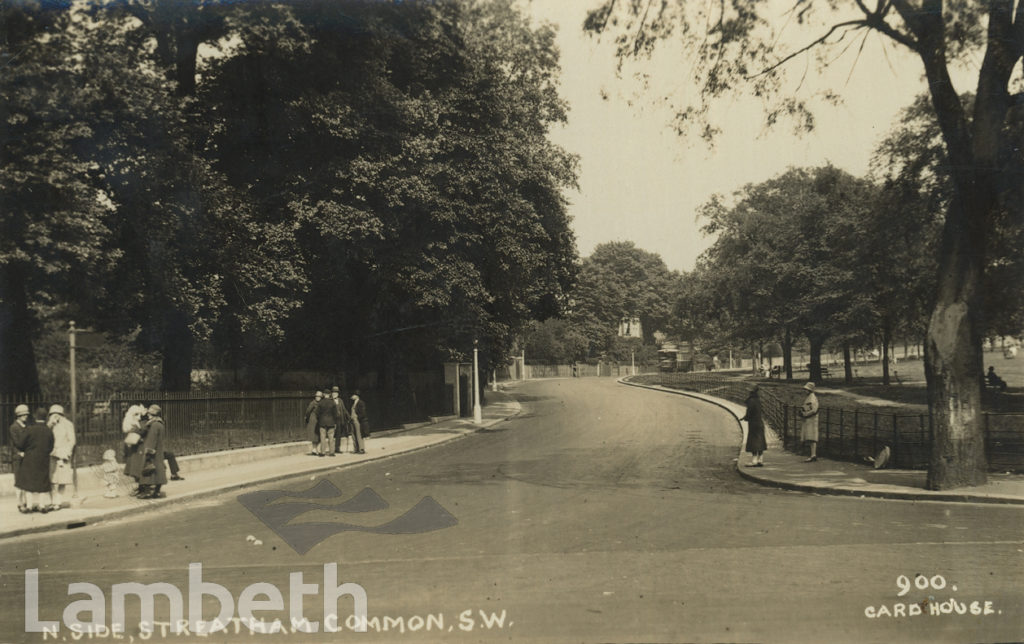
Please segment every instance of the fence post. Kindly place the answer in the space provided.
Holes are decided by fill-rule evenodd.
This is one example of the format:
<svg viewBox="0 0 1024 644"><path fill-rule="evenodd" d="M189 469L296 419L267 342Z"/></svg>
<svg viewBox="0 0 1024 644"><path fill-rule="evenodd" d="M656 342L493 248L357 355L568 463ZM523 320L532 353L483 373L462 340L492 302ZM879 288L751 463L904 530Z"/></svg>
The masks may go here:
<svg viewBox="0 0 1024 644"><path fill-rule="evenodd" d="M983 413L984 421L983 429L984 433L984 446L987 463L991 469L991 454L992 456L990 433L990 414L987 412Z"/></svg>
<svg viewBox="0 0 1024 644"><path fill-rule="evenodd" d="M781 437L783 445L783 449L787 448L788 440L788 431L789 415L788 411L789 409L788 405L783 404L783 422L782 435Z"/></svg>
<svg viewBox="0 0 1024 644"><path fill-rule="evenodd" d="M854 414L854 424L853 447L853 454L855 461L859 456L859 410L855 409Z"/></svg>
<svg viewBox="0 0 1024 644"><path fill-rule="evenodd" d="M842 458L843 457L844 423L844 410L840 408L839 431L839 457Z"/></svg>
<svg viewBox="0 0 1024 644"><path fill-rule="evenodd" d="M872 456L877 455L878 453L877 441L878 435L878 413L876 410L873 414L873 424L872 447Z"/></svg>
<svg viewBox="0 0 1024 644"><path fill-rule="evenodd" d="M824 445L825 449L823 450L826 454L830 454L830 408L826 408L825 421L825 438Z"/></svg>
<svg viewBox="0 0 1024 644"><path fill-rule="evenodd" d="M900 449L900 434L897 415L893 414L892 416L894 443L892 450L892 459L894 467L899 465Z"/></svg>

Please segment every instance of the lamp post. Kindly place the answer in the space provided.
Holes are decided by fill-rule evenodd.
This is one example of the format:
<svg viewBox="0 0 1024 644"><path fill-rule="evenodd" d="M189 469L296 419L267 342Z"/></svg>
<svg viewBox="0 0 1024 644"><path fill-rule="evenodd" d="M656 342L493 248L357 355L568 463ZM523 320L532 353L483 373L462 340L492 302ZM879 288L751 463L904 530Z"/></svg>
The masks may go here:
<svg viewBox="0 0 1024 644"><path fill-rule="evenodd" d="M478 355L478 340L474 338L473 361L473 399L474 403L473 407L474 423L482 424L482 411L479 399L479 378Z"/></svg>
<svg viewBox="0 0 1024 644"><path fill-rule="evenodd" d="M72 419L77 419L77 398L76 375L76 330L74 321L69 321L69 357L70 379L70 406Z"/></svg>

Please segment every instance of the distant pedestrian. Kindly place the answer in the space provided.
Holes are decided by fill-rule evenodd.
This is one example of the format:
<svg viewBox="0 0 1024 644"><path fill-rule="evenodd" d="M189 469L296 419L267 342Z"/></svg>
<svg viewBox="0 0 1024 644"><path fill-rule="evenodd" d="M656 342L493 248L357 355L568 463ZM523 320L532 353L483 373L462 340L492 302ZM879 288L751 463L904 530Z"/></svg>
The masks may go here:
<svg viewBox="0 0 1024 644"><path fill-rule="evenodd" d="M325 397L319 401L317 408L317 421L319 430L320 442L319 457L334 456L335 441L334 440L339 418L338 411L338 405L333 399Z"/></svg>
<svg viewBox="0 0 1024 644"><path fill-rule="evenodd" d="M807 391L807 395L800 410L800 415L802 419L801 434L802 440L809 444L810 452L810 456L804 462L813 462L817 460L816 452L818 439L818 418L819 406L817 398L815 394L815 386L813 382L809 382L804 385L803 389Z"/></svg>
<svg viewBox="0 0 1024 644"><path fill-rule="evenodd" d="M351 397L352 401L350 416L352 422L353 430L355 453L361 454L365 454L365 439L368 434L369 426L365 403L360 398L360 391L357 389Z"/></svg>
<svg viewBox="0 0 1024 644"><path fill-rule="evenodd" d="M323 398L323 392L319 390L315 392L314 398L308 405L304 414L304 421L307 432L312 435L312 445L310 455L317 456L319 452L320 439L319 434L317 408L319 403Z"/></svg>
<svg viewBox="0 0 1024 644"><path fill-rule="evenodd" d="M57 510L64 507L64 496L67 485L74 484L74 475L72 459L76 443L75 430L71 421L64 416L64 408L60 405L56 404L51 406L47 423L54 435L54 443L51 455L51 510Z"/></svg>
<svg viewBox="0 0 1024 644"><path fill-rule="evenodd" d="M748 467L763 467L763 454L767 447L761 404L759 397L759 387L754 386L746 400L746 414L741 420L747 421L748 429L745 449L752 457Z"/></svg>
<svg viewBox="0 0 1024 644"><path fill-rule="evenodd" d="M330 398L336 405L338 412L338 423L333 444L333 453L342 453L341 444L343 438L346 444L346 452L349 437L352 433L351 422L348 411L341 396L339 387L335 386L331 389Z"/></svg>
<svg viewBox="0 0 1024 644"><path fill-rule="evenodd" d="M987 385L1001 391L1006 391L1008 385L1002 378L995 373L993 366L990 366L986 375Z"/></svg>
<svg viewBox="0 0 1024 644"><path fill-rule="evenodd" d="M161 487L167 483L164 446L166 427L161 415L162 411L159 405L151 404L147 410L148 419L145 424L145 436L141 445L143 457L141 461L142 466L138 474L139 489L138 498L145 499L152 499L159 498L161 491Z"/></svg>
<svg viewBox="0 0 1024 644"><path fill-rule="evenodd" d="M21 443L24 436L28 430L30 411L28 406L24 404L18 404L15 409L15 419L9 428L9 434L11 443L14 447L15 451L13 463L12 464L16 482L17 481L18 473L24 454L22 450L17 447ZM27 497L26 491L16 487L17 493L17 502L19 511L23 513L28 512Z"/></svg>
<svg viewBox="0 0 1024 644"><path fill-rule="evenodd" d="M40 407L35 410L34 422L26 424L25 430L19 433L14 446L23 455L18 469L15 475L15 487L25 493L25 508L22 512L40 511L45 513L50 511L49 494L51 489L50 476L50 461L54 443L53 431L46 424L46 410Z"/></svg>
<svg viewBox="0 0 1024 644"><path fill-rule="evenodd" d="M364 440L370 436L371 432L367 409L365 401L361 397L361 392L357 389L352 396L353 401L352 410L353 417L359 418L361 435Z"/></svg>

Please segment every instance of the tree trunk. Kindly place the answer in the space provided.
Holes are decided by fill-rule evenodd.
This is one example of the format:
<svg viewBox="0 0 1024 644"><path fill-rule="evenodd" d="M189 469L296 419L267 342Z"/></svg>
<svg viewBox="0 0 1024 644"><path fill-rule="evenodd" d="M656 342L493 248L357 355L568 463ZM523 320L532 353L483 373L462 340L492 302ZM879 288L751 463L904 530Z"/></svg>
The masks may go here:
<svg viewBox="0 0 1024 644"><path fill-rule="evenodd" d="M36 361L32 339L32 320L28 305L24 275L20 269L9 265L0 270L0 394L39 395L40 386Z"/></svg>
<svg viewBox="0 0 1024 644"><path fill-rule="evenodd" d="M891 335L890 325L884 322L882 331L883 341L881 356L882 364L882 384L886 386L890 385L889 362Z"/></svg>
<svg viewBox="0 0 1024 644"><path fill-rule="evenodd" d="M194 342L191 330L188 324L187 316L179 311L173 310L165 313L162 333L162 374L161 391L188 391L191 386L192 355Z"/></svg>
<svg viewBox="0 0 1024 644"><path fill-rule="evenodd" d="M849 342L845 341L843 344L844 364L844 382L847 384L853 384L853 369L851 359L851 351Z"/></svg>
<svg viewBox="0 0 1024 644"><path fill-rule="evenodd" d="M783 342L783 351L784 369L787 381L793 379L792 373L793 371L792 360L792 337L790 328L786 326Z"/></svg>
<svg viewBox="0 0 1024 644"><path fill-rule="evenodd" d="M819 339L810 336L810 370L809 379L814 382L819 384L822 382L821 363L821 353L824 342L823 338Z"/></svg>
<svg viewBox="0 0 1024 644"><path fill-rule="evenodd" d="M926 486L933 490L985 484L987 480L987 463L982 425L981 394L981 378L983 366L977 320L978 288L981 278L983 254L971 240L971 235L961 234L966 224L962 221L964 208L960 198L956 197L947 217L944 246L948 249L940 258L941 266L938 298L929 323L925 352L925 372L928 384L928 398L933 422L932 449Z"/></svg>
<svg viewBox="0 0 1024 644"><path fill-rule="evenodd" d="M910 13L910 3L896 7L915 33L932 100L945 143L954 190L944 226L939 261L938 295L929 323L925 347L925 369L932 422L932 450L926 486L930 489L945 489L986 483L987 473L981 407L982 357L978 318L987 237L1001 182L1003 128L1011 102L1007 85L1019 58L1019 40L1013 20L1013 3L988 3L986 49L979 72L973 115L967 115L949 75L946 57L946 33L943 12Z"/></svg>

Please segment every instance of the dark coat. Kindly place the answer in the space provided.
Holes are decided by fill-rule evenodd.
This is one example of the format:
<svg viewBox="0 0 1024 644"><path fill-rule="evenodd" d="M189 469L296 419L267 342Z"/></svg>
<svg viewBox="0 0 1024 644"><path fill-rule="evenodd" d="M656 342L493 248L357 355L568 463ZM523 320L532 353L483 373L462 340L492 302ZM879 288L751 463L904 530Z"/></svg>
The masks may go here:
<svg viewBox="0 0 1024 644"><path fill-rule="evenodd" d="M314 399L308 405L304 415L304 423L305 421L307 431L316 435L318 428L318 416L317 412L318 406L318 402Z"/></svg>
<svg viewBox="0 0 1024 644"><path fill-rule="evenodd" d="M318 422L318 427L333 427L338 425L339 415L339 408L335 401L329 397L325 396L318 404L317 410Z"/></svg>
<svg viewBox="0 0 1024 644"><path fill-rule="evenodd" d="M767 447L765 432L765 427L763 422L761 404L759 397L755 392L747 397L746 404L747 408L745 416L740 420L746 420L748 424L748 433L745 448L747 452L756 453L765 451Z"/></svg>
<svg viewBox="0 0 1024 644"><path fill-rule="evenodd" d="M29 425L15 437L14 447L25 454L15 476L15 486L19 489L29 492L47 492L51 491L50 476L50 454L53 449L54 441L53 431L42 421L38 421Z"/></svg>
<svg viewBox="0 0 1024 644"><path fill-rule="evenodd" d="M16 420L10 425L9 430L10 444L17 450L16 446L20 441L23 434L27 432L27 426L21 424ZM16 454L14 454L12 463L13 471L16 474L20 465L21 457Z"/></svg>
<svg viewBox="0 0 1024 644"><path fill-rule="evenodd" d="M149 421L145 438L141 446L144 453L143 467L139 474L139 485L163 485L167 483L164 448L165 428L163 420L157 416ZM153 468L147 468L147 463L151 463Z"/></svg>

